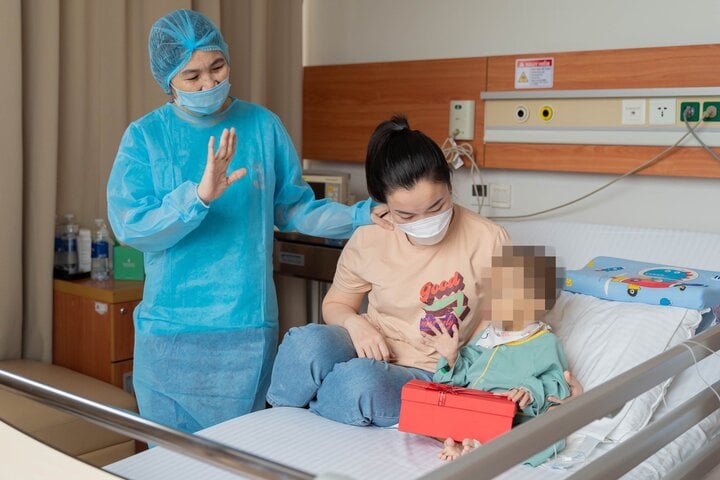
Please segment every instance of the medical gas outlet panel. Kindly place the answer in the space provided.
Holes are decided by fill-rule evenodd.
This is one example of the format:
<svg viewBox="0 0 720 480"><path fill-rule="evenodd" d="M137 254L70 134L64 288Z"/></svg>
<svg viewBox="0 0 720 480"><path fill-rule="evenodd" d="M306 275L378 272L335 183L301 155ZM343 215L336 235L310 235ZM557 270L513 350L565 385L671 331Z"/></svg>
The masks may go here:
<svg viewBox="0 0 720 480"><path fill-rule="evenodd" d="M720 146L720 88L679 88L675 89L643 89L603 90L482 92L481 97L485 102L485 142L612 145L639 145L656 146L671 145L689 131L685 119L691 127L703 119L696 129L703 142L710 146ZM680 146L701 146L692 136L688 135Z"/></svg>

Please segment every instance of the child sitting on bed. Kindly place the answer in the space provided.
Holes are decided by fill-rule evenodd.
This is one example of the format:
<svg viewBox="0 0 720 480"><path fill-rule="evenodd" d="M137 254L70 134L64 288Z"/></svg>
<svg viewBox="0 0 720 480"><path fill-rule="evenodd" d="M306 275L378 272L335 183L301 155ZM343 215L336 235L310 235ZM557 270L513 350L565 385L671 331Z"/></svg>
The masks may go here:
<svg viewBox="0 0 720 480"><path fill-rule="evenodd" d="M563 349L557 338L541 320L545 313L556 303L556 278L555 257L546 256L542 247L502 246L502 255L492 257L491 269L491 325L477 335L464 348L459 348L457 324L447 326L442 322L430 322L428 326L430 331L424 334L427 344L433 346L441 356L433 378L434 382L478 389L506 396L517 404L519 409L514 423L521 423L547 410L554 402L569 397L570 391L564 373L568 368ZM467 439L459 444L449 437L444 443L444 448L439 455L441 459L452 460L474 448L475 440ZM537 466L565 446L562 441L536 454L525 462Z"/></svg>

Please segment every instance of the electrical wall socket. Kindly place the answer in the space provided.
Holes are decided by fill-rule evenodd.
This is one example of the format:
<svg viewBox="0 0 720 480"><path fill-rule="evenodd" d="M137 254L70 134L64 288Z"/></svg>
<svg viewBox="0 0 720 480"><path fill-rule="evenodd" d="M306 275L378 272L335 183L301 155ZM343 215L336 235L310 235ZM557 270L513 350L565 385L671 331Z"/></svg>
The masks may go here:
<svg viewBox="0 0 720 480"><path fill-rule="evenodd" d="M621 123L624 125L645 125L646 103L646 99L626 99L622 101L622 119Z"/></svg>
<svg viewBox="0 0 720 480"><path fill-rule="evenodd" d="M457 140L473 140L474 136L475 116L475 100L450 100L449 132L449 136L453 136Z"/></svg>
<svg viewBox="0 0 720 480"><path fill-rule="evenodd" d="M649 125L676 125L676 110L677 100L674 98L658 98L649 100Z"/></svg>

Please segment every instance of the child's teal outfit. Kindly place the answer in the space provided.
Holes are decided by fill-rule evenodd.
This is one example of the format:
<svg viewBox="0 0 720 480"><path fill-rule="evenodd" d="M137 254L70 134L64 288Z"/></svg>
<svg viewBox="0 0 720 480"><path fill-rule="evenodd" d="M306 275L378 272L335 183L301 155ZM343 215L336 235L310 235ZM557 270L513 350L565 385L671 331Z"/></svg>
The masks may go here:
<svg viewBox="0 0 720 480"><path fill-rule="evenodd" d="M433 382L472 388L490 392L506 391L515 388L525 389L531 393L533 401L515 416L515 423L521 423L547 410L550 404L547 400L548 395L563 399L569 396L569 387L564 378L564 372L568 367L565 355L558 338L545 327L524 339L487 348L475 345L483 333L479 334L460 350L455 365L450 369L444 356L439 359ZM542 463L564 447L564 439L527 459L525 463L536 466Z"/></svg>

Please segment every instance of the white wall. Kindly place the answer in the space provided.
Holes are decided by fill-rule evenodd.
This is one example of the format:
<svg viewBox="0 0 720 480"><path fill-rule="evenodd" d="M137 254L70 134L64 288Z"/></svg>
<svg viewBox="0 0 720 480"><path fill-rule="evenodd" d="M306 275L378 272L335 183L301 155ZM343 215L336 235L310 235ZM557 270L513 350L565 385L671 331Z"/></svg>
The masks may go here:
<svg viewBox="0 0 720 480"><path fill-rule="evenodd" d="M609 49L712 43L718 42L717 25L720 20L720 0L606 0L602 2L586 0L305 0L305 65L318 65L566 51ZM720 180L647 177L625 179L596 196L554 214L553 218L602 223L688 229L720 233L720 222L700 212L714 212L720 204ZM512 209L482 209L485 215L520 215L555 206L595 189L613 178L607 175L573 174L487 170L484 174L485 182L508 183L512 185ZM309 162L312 167L348 171L352 174L353 193L361 198L366 194L363 169L360 165ZM458 202L470 208L473 204L469 171L462 170L455 173L455 194ZM638 165L648 159L638 157Z"/></svg>

